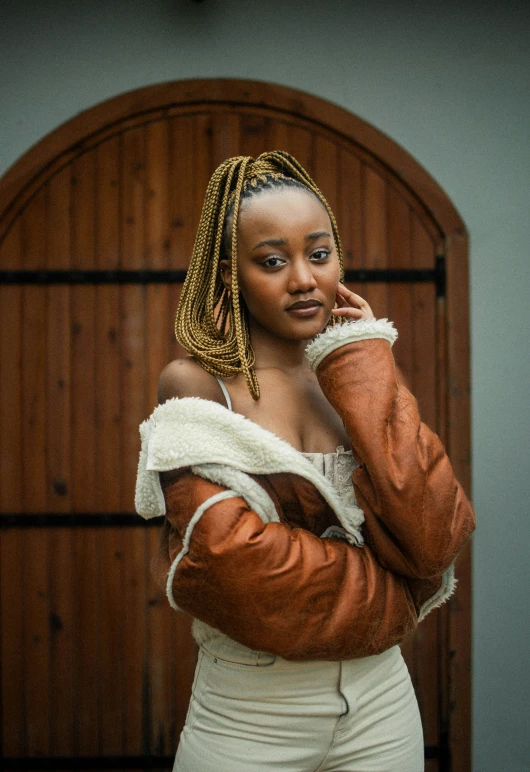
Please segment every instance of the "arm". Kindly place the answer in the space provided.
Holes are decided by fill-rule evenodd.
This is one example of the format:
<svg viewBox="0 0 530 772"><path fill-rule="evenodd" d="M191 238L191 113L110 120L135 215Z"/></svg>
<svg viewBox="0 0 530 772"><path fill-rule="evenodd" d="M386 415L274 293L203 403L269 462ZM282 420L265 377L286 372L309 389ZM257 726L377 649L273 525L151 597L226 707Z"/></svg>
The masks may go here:
<svg viewBox="0 0 530 772"><path fill-rule="evenodd" d="M292 529L280 523L264 523L242 498L187 471L182 471L165 489L167 517L171 527L160 545L166 552L165 567L171 564L166 587L170 602L249 647L266 650L288 659L317 659L340 660L379 653L400 642L415 628L419 609L405 579L383 569L368 547L359 549L339 540L321 539L302 529ZM165 560L158 560L160 570Z"/></svg>
<svg viewBox="0 0 530 772"><path fill-rule="evenodd" d="M365 535L367 543L376 553L382 565L407 577L426 578L438 576L448 569L464 542L473 530L475 522L473 510L456 478L440 440L420 419L416 400L403 384L398 384L390 342L396 333L385 320L364 319L327 331L309 347L308 354L325 395L342 418L359 466L354 472L353 479L357 500L365 515Z"/></svg>

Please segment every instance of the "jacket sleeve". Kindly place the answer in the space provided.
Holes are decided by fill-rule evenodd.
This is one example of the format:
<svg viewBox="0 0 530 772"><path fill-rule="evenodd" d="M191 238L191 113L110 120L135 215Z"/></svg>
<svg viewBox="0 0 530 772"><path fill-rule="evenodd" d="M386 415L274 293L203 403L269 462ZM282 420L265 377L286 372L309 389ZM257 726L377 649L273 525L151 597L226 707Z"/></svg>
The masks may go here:
<svg viewBox="0 0 530 772"><path fill-rule="evenodd" d="M307 351L324 393L343 420L358 466L352 475L357 501L365 515L364 536L383 566L410 578L430 578L443 575L476 525L473 510L454 474L449 459L437 435L421 422L416 400L403 384L398 384L390 343L396 333L386 320L348 323L323 334Z"/></svg>
<svg viewBox="0 0 530 772"><path fill-rule="evenodd" d="M277 522L266 523L236 494L184 470L164 489L167 521L160 548L167 550L167 594L172 605L191 614L245 645L295 660L325 659L340 660L376 654L402 641L416 627L418 611L406 580L381 567L369 547L359 548L337 539L320 539L304 529L294 529ZM165 560L158 560L159 569Z"/></svg>

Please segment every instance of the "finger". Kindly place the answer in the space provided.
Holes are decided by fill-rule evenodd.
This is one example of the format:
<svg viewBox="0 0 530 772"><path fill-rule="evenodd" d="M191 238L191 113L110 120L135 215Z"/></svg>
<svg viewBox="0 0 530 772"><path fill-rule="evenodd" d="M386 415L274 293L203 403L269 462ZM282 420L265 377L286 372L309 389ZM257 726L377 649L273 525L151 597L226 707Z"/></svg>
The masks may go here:
<svg viewBox="0 0 530 772"><path fill-rule="evenodd" d="M349 302L354 304L360 307L364 306L368 306L367 301L359 295L350 290L342 284L339 283L337 291L338 294Z"/></svg>
<svg viewBox="0 0 530 772"><path fill-rule="evenodd" d="M341 316L346 318L355 319L368 318L366 312L358 308L347 306L348 307L336 308L332 309L331 313L335 316Z"/></svg>
<svg viewBox="0 0 530 772"><path fill-rule="evenodd" d="M345 299L340 295L337 292L336 299L336 303L337 307L341 308L344 307L349 307L349 305Z"/></svg>

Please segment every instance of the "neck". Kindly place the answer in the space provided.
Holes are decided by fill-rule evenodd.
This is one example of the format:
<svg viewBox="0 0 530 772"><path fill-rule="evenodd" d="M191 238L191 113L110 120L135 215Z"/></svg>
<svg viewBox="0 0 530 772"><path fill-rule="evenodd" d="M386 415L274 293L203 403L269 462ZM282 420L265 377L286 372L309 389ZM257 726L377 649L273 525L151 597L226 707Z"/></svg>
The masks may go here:
<svg viewBox="0 0 530 772"><path fill-rule="evenodd" d="M255 366L256 371L268 368L276 368L287 372L298 369L310 369L305 356L305 348L310 340L296 340L280 338L270 333L251 319L250 324L250 339L256 357Z"/></svg>

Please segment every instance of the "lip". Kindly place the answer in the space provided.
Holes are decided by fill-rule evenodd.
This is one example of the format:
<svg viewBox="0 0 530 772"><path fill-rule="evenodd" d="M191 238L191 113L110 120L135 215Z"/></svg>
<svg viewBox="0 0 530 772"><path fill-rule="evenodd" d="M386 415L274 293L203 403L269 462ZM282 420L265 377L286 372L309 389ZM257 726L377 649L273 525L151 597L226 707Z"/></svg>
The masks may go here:
<svg viewBox="0 0 530 772"><path fill-rule="evenodd" d="M309 317L318 313L322 306L322 304L315 300L307 300L305 301L299 301L293 304L286 309L289 313L302 317Z"/></svg>

